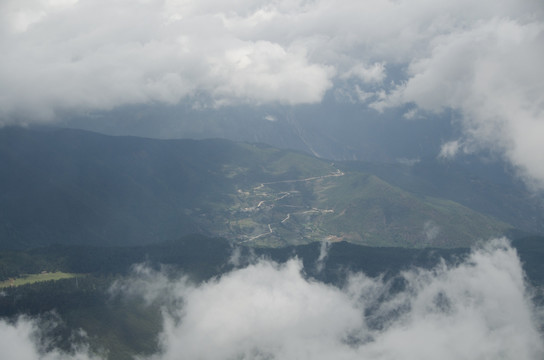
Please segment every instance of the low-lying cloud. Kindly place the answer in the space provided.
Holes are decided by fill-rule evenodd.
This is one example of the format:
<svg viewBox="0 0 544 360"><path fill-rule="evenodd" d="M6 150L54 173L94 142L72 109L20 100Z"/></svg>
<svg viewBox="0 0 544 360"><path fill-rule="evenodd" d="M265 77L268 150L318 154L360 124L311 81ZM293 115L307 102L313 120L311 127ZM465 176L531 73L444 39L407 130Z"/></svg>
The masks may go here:
<svg viewBox="0 0 544 360"><path fill-rule="evenodd" d="M413 103L423 110L436 113L446 109L456 109L461 114L457 120L463 131L462 141L455 140L445 144L440 155L444 157L455 155L459 150L470 151L485 149L501 155L514 166L525 179L537 187L544 188L544 150L539 134L544 134L544 71L536 65L544 62L544 21L523 22L508 18L493 18L474 25L470 28L438 36L429 43L429 54L410 62L407 80L395 86L388 95L371 105L377 108Z"/></svg>
<svg viewBox="0 0 544 360"><path fill-rule="evenodd" d="M150 360L189 359L370 359L374 360L397 359L499 359L536 360L544 356L542 337L538 330L540 322L525 285L522 267L515 251L505 239L493 241L474 251L461 263L455 266L443 264L431 270L415 269L401 273L402 281L387 282L380 278L372 279L360 273L350 275L345 285L341 288L305 278L301 261L292 259L283 264L262 260L246 267L234 270L200 285L192 285L185 279L172 280L161 273L140 266L131 280L116 284L113 290L129 296L145 296L148 302L159 301L165 305L163 330L160 336L161 351L149 357ZM58 352L41 353L31 336L36 329L32 321L21 319L14 326L0 321L0 340L4 355L11 359L90 359L84 351L70 354Z"/></svg>
<svg viewBox="0 0 544 360"><path fill-rule="evenodd" d="M522 269L515 251L503 240L497 240L476 251L461 265L450 267L444 265L432 270L414 270L401 274L406 283L404 289L395 289L392 284L358 274L351 276L346 286L342 289L304 278L301 262L295 259L282 264L265 261L231 272L218 279L182 292L184 305L166 318L165 329L161 336L163 351L151 359L199 358L204 359L231 358L269 359L476 359L493 358L516 359L538 359L544 356L541 337L536 328L536 321L531 302L527 298Z"/></svg>
<svg viewBox="0 0 544 360"><path fill-rule="evenodd" d="M70 352L66 352L58 350L46 350L47 346L40 341L42 331L39 327L38 321L25 317L21 317L14 323L9 323L0 319L0 346L2 354L2 358L13 360L100 360L99 357L91 355L86 347L76 347Z"/></svg>

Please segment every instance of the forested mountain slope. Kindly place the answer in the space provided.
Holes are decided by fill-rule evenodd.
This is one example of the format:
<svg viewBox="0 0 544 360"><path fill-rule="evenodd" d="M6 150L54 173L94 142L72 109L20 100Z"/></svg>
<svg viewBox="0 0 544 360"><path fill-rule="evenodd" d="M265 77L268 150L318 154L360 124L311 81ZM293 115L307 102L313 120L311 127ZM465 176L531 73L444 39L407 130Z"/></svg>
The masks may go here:
<svg viewBox="0 0 544 360"><path fill-rule="evenodd" d="M0 129L0 248L26 248L56 243L65 244L128 245L155 243L171 240L193 233L224 237L252 245L279 246L325 240L334 241L344 240L366 245L419 247L430 246L453 247L469 245L479 240L502 234L513 226L477 212L452 201L402 190L369 173L350 169L342 171L336 164L301 153L266 146L220 140L158 140L130 137L114 137L76 130L37 131L19 128Z"/></svg>

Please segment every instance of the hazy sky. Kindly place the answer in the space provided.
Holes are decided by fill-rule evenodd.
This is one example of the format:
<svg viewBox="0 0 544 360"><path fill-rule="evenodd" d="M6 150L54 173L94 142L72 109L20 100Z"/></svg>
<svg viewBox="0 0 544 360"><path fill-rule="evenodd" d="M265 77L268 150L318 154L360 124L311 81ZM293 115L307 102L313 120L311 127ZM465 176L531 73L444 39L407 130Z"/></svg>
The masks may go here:
<svg viewBox="0 0 544 360"><path fill-rule="evenodd" d="M123 105L138 104L173 104L186 100L199 106L216 107L245 104L318 104L328 92L380 111L405 104L418 105L404 116L413 120L450 108L458 111L462 137L444 145L441 155L447 157L459 152L490 149L500 154L529 179L544 185L544 33L544 6L540 0L364 0L316 0L260 1L232 0L3 0L0 5L0 124L52 121L60 114L107 110Z"/></svg>

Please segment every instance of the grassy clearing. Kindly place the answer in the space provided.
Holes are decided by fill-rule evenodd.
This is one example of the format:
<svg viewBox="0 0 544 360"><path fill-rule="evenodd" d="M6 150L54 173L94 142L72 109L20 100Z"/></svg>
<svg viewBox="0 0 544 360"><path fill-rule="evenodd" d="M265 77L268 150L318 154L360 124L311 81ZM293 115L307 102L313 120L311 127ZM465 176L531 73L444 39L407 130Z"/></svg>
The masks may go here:
<svg viewBox="0 0 544 360"><path fill-rule="evenodd" d="M49 273L33 274L26 274L14 279L7 280L0 283L0 288L4 288L12 286L19 286L38 282L49 281L53 281L62 279L75 278L78 274L71 273L57 272L47 272Z"/></svg>

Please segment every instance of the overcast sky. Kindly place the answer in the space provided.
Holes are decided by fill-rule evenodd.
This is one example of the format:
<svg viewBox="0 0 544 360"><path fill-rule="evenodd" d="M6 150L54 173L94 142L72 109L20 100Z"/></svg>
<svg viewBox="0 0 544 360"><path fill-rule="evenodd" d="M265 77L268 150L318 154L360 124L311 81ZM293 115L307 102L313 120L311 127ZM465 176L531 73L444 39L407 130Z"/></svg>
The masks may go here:
<svg viewBox="0 0 544 360"><path fill-rule="evenodd" d="M285 104L290 105L319 103L329 91L379 111L413 103L416 107L404 115L415 120L450 108L458 111L462 137L444 145L441 155L448 158L460 152L489 149L499 153L529 179L542 186L544 179L544 8L541 0L347 0L343 1L321 0L256 1L237 0L3 0L0 4L0 122L4 124L54 121L59 114L89 112L133 104L173 104L183 101L210 107L246 104Z"/></svg>

